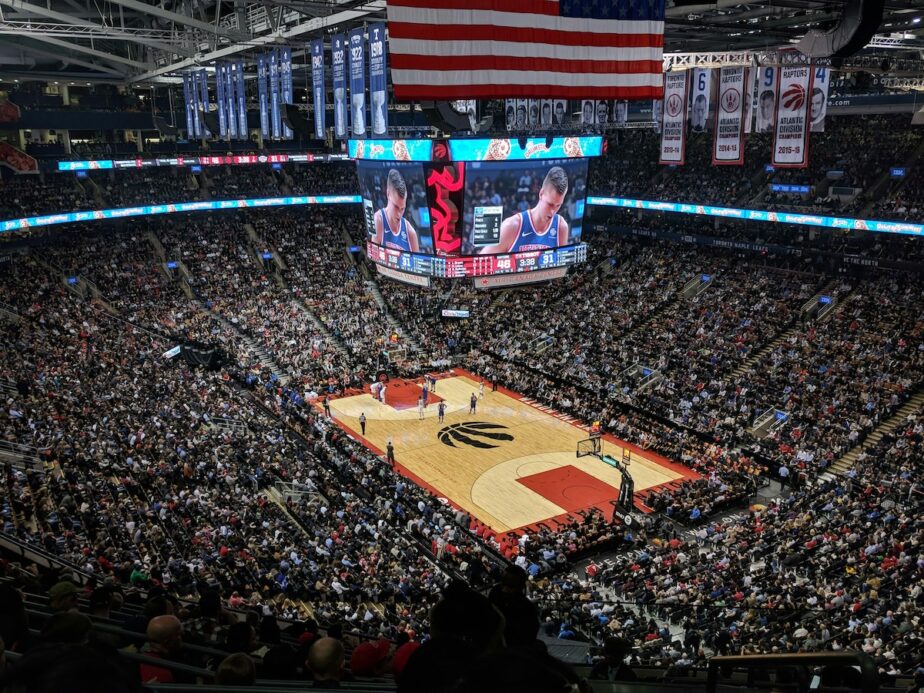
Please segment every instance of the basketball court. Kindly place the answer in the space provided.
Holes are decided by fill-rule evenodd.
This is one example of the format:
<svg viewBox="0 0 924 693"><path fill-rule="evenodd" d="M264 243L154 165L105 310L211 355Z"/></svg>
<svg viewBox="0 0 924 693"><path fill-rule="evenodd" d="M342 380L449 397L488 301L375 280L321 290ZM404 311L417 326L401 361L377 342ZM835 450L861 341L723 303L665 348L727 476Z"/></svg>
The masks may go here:
<svg viewBox="0 0 924 693"><path fill-rule="evenodd" d="M331 412L339 425L380 455L391 438L399 471L479 519L499 533L514 530L596 506L611 516L619 491L621 473L594 456L576 457L577 443L589 437L586 425L503 388L494 393L487 382L483 399L478 400L476 414L469 414L470 397L479 393L479 380L473 375L457 369L438 381L435 395L446 403L445 421L439 424L436 404L431 400L422 421L414 405L422 390L416 382L396 381L389 382L384 405L367 393L343 397L330 401ZM604 453L621 459L627 449L636 493L684 478L697 478L693 472L662 457L606 436L603 445ZM359 415L365 413L367 423L365 436L360 435Z"/></svg>

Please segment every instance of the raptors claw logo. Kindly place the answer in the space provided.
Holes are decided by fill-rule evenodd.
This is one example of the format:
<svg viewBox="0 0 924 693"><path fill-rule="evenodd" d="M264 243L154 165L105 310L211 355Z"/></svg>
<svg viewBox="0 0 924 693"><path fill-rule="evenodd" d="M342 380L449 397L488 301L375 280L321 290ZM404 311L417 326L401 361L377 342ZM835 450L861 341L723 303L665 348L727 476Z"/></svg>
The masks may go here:
<svg viewBox="0 0 924 693"><path fill-rule="evenodd" d="M495 441L511 441L515 438L507 433L498 432L498 429L506 429L506 426L485 422L476 421L453 424L440 429L437 435L438 439L444 444L451 447L457 447L456 443L484 449L495 448L499 446L483 440L484 438Z"/></svg>
<svg viewBox="0 0 924 693"><path fill-rule="evenodd" d="M789 110L800 110L805 103L806 95L804 87L800 84L793 84L783 93L781 101L783 106Z"/></svg>

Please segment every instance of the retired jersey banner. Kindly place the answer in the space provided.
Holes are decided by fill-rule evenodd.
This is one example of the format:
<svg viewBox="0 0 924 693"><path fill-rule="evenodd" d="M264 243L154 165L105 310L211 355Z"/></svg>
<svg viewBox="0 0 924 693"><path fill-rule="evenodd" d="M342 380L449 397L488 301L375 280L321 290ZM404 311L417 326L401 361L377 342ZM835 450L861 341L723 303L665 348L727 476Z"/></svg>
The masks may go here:
<svg viewBox="0 0 924 693"><path fill-rule="evenodd" d="M363 28L358 28L348 32L350 94L352 133L354 137L364 137L366 133L365 58L365 37Z"/></svg>
<svg viewBox="0 0 924 693"><path fill-rule="evenodd" d="M291 58L291 49L288 45L281 48L280 63L281 99L281 104L293 104L293 84ZM283 122L282 132L284 139L292 139L294 135L293 131Z"/></svg>
<svg viewBox="0 0 924 693"><path fill-rule="evenodd" d="M317 139L325 139L326 122L325 113L326 106L325 99L325 87L324 52L323 39L316 39L310 43L312 79L312 86L314 117L314 134Z"/></svg>
<svg viewBox="0 0 924 693"><path fill-rule="evenodd" d="M335 137L346 138L348 126L346 103L346 45L343 33L332 36L332 61Z"/></svg>
<svg viewBox="0 0 924 693"><path fill-rule="evenodd" d="M688 71L668 73L664 75L664 101L662 109L661 143L660 164L669 164L682 165L685 160L686 115L688 99Z"/></svg>
<svg viewBox="0 0 924 693"><path fill-rule="evenodd" d="M691 116L691 128L693 132L704 132L707 128L709 110L710 106L712 70L707 68L696 68L693 72L693 78Z"/></svg>
<svg viewBox="0 0 924 693"><path fill-rule="evenodd" d="M218 111L220 137L223 139L227 137L228 132L225 103L225 81L224 79L225 65L221 63L217 63L215 72L216 78L216 99Z"/></svg>
<svg viewBox="0 0 924 693"><path fill-rule="evenodd" d="M808 131L810 123L809 113L814 69L810 66L781 66L779 70L776 126L773 153L771 162L775 167L803 168L808 165Z"/></svg>
<svg viewBox="0 0 924 693"><path fill-rule="evenodd" d="M757 95L756 114L756 124L755 133L769 133L774 131L776 98L779 69L775 67L763 66L757 69L757 82L756 91Z"/></svg>
<svg viewBox="0 0 924 693"><path fill-rule="evenodd" d="M267 59L265 54L257 55L258 100L259 104L261 133L264 138L268 138L270 133L269 118L268 68Z"/></svg>
<svg viewBox="0 0 924 693"><path fill-rule="evenodd" d="M830 79L832 72L830 68L824 67L816 67L814 70L813 85L810 108L811 132L824 132L828 96L829 96Z"/></svg>
<svg viewBox="0 0 924 693"><path fill-rule="evenodd" d="M385 24L380 22L369 25L369 87L371 107L371 128L373 136L382 136L386 134L388 125L387 104L387 85L386 56L387 50Z"/></svg>
<svg viewBox="0 0 924 693"><path fill-rule="evenodd" d="M713 151L713 165L743 164L744 158L743 121L744 104L746 99L745 88L746 81L745 76L746 68L742 67L721 68L719 80L718 99L715 121Z"/></svg>

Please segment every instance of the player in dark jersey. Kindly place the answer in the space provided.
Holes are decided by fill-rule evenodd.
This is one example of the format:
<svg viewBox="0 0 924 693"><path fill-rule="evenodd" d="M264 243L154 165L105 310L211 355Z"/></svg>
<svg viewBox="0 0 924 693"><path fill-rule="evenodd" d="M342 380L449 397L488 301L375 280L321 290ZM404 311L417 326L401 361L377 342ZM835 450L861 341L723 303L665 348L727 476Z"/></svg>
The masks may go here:
<svg viewBox="0 0 924 693"><path fill-rule="evenodd" d="M419 252L419 243L418 236L411 223L404 218L407 196L407 187L403 177L397 169L390 169L387 177L386 192L387 204L385 208L378 211L374 216L375 230L374 243L390 248L407 251Z"/></svg>
<svg viewBox="0 0 924 693"><path fill-rule="evenodd" d="M536 250L544 250L566 245L569 237L569 227L567 221L557 213L564 202L568 192L569 184L566 172L561 167L555 166L548 171L539 193L539 199L534 207L524 212L517 213L503 220L501 224L498 243L481 248L478 254L492 254Z"/></svg>

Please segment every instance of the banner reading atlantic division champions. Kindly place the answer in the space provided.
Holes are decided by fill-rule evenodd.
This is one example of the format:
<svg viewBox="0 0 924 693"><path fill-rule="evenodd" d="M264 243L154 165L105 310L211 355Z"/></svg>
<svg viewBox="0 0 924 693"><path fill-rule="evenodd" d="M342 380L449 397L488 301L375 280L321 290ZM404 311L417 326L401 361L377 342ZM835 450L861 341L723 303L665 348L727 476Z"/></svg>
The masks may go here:
<svg viewBox="0 0 924 693"><path fill-rule="evenodd" d="M344 34L337 34L332 37L332 68L334 111L334 121L335 137L342 138L347 137L346 84L346 65L345 60L346 52Z"/></svg>
<svg viewBox="0 0 924 693"><path fill-rule="evenodd" d="M351 112L352 133L356 138L365 136L366 125L365 73L365 42L364 29L358 28L348 32Z"/></svg>
<svg viewBox="0 0 924 693"><path fill-rule="evenodd" d="M369 86L371 109L371 128L373 136L384 136L387 132L387 93L385 24L380 22L369 25Z"/></svg>
<svg viewBox="0 0 924 693"><path fill-rule="evenodd" d="M745 90L746 67L729 67L722 68L720 72L713 147L713 165L742 164L744 160L743 133L743 112L746 95Z"/></svg>
<svg viewBox="0 0 924 693"><path fill-rule="evenodd" d="M808 164L808 144L809 110L811 101L813 68L809 66L780 66L779 71L776 126L773 153L771 162L775 167L805 168Z"/></svg>
<svg viewBox="0 0 924 693"><path fill-rule="evenodd" d="M204 113L210 112L209 104L208 75L204 68L199 70L200 105L199 109ZM211 138L211 133L207 127L204 117L201 117L201 126L202 136L206 138Z"/></svg>
<svg viewBox="0 0 924 693"><path fill-rule="evenodd" d="M312 41L310 45L312 77L312 86L314 117L314 131L316 139L325 139L326 120L325 115L325 95L323 39L317 39Z"/></svg>
<svg viewBox="0 0 924 693"><path fill-rule="evenodd" d="M668 73L664 75L664 103L662 109L661 145L660 164L672 164L683 165L685 158L685 147L688 76L688 71Z"/></svg>

